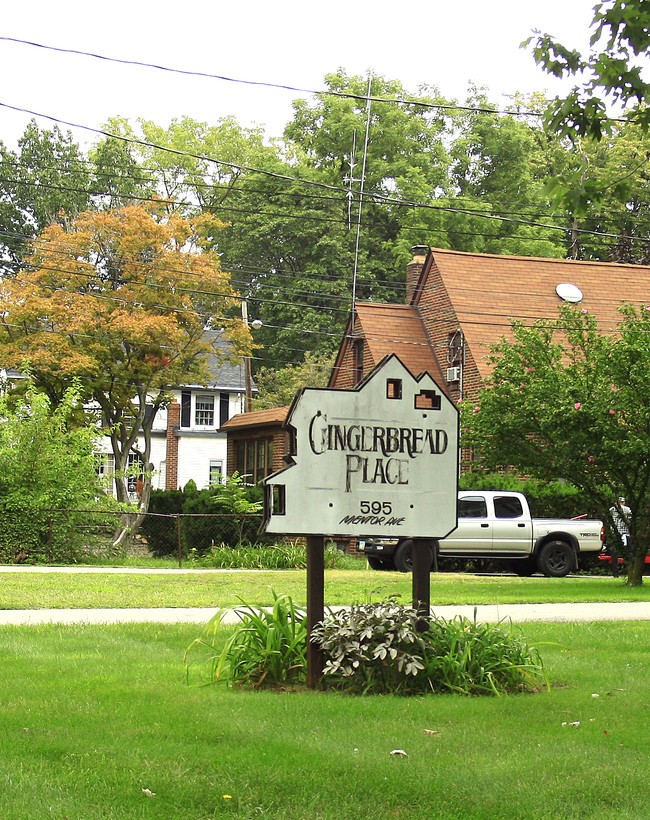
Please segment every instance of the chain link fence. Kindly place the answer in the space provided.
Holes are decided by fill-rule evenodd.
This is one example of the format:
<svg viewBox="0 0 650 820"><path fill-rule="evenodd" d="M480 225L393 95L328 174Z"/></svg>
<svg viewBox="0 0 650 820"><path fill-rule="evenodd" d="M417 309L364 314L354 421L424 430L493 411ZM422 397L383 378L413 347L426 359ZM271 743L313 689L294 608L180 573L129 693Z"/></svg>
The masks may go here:
<svg viewBox="0 0 650 820"><path fill-rule="evenodd" d="M268 545L278 539L259 533L263 517L259 514L172 514L53 509L49 510L29 510L29 520L19 513L3 517L4 538L0 538L0 562L9 563L63 562L68 563L82 560L84 555L107 556L128 554L161 557L169 556L175 558L181 567L183 558L191 554L200 556L206 554L214 547L224 546L233 548L245 544Z"/></svg>

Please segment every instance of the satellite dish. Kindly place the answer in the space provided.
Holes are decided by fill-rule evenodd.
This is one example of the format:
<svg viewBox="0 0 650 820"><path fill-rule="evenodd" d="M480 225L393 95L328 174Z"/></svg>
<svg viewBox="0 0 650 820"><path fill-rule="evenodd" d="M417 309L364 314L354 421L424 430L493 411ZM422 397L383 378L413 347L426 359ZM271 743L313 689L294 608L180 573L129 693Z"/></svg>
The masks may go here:
<svg viewBox="0 0 650 820"><path fill-rule="evenodd" d="M573 303L579 303L583 298L583 294L578 287L570 283L561 283L556 286L556 293L562 300Z"/></svg>

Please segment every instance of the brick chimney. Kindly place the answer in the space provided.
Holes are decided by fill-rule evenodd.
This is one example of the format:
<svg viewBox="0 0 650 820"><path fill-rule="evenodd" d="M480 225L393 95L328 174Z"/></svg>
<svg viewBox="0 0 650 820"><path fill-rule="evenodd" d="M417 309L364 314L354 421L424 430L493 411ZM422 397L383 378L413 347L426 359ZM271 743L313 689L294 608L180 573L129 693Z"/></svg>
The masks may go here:
<svg viewBox="0 0 650 820"><path fill-rule="evenodd" d="M167 411L166 450L166 484L165 489L178 489L178 453L179 445L177 432L180 424L181 412L181 408L179 402L173 401L168 406Z"/></svg>
<svg viewBox="0 0 650 820"><path fill-rule="evenodd" d="M412 248L413 257L406 267L406 303L410 304L419 280L429 249L428 245L417 245Z"/></svg>

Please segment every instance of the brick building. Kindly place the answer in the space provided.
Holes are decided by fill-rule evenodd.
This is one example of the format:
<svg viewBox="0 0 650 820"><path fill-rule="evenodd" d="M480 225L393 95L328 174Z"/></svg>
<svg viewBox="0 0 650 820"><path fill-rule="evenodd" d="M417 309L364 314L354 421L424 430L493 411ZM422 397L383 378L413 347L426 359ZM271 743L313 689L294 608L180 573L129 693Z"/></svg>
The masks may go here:
<svg viewBox="0 0 650 820"><path fill-rule="evenodd" d="M270 474L285 466L283 458L289 447L288 434L283 425L288 413L289 407L282 407L235 415L222 425L220 432L227 436L227 472L229 476L236 471L241 475L249 476L249 483L257 483Z"/></svg>
<svg viewBox="0 0 650 820"><path fill-rule="evenodd" d="M600 328L606 331L614 330L621 318L618 309L624 303L643 307L650 304L650 267L611 263L465 253L444 249L417 247L406 274L406 305L358 304L344 336L330 381L330 387L344 388L356 383L388 353L395 352L415 376L426 369L453 400L474 395L491 371L489 356L491 347L510 334L512 319L519 320L528 325L537 320L557 319L559 305L564 301L574 302L594 316Z"/></svg>
<svg viewBox="0 0 650 820"><path fill-rule="evenodd" d="M491 370L490 347L509 335L513 318L529 325L537 320L557 319L559 306L564 300L576 303L595 317L601 330L614 330L620 319L618 308L623 304L650 306L650 267L611 263L465 253L451 250L418 246L406 271L406 304L358 303L345 331L329 383L330 388L347 389L354 387L388 354L395 353L415 377L426 370L453 401L474 396ZM236 430L239 440L246 440L248 427L253 434L256 422L254 413L236 417L226 429ZM274 447L274 458L278 457L277 447L284 445L279 437ZM235 469L229 455L228 473ZM281 425L279 410L276 425Z"/></svg>

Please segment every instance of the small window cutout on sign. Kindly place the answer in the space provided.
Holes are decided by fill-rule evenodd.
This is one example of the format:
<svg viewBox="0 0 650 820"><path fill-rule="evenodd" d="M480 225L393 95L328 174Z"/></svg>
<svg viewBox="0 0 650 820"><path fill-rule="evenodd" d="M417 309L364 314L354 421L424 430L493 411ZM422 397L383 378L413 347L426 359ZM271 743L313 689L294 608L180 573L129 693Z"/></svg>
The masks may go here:
<svg viewBox="0 0 650 820"><path fill-rule="evenodd" d="M387 379L386 386L386 395L388 399L402 399L402 379Z"/></svg>
<svg viewBox="0 0 650 820"><path fill-rule="evenodd" d="M286 504L285 485L273 485L271 488L271 501L272 513L275 515L286 515Z"/></svg>
<svg viewBox="0 0 650 820"><path fill-rule="evenodd" d="M422 409L441 410L441 396L434 391L430 390L423 390L415 396L415 409Z"/></svg>

